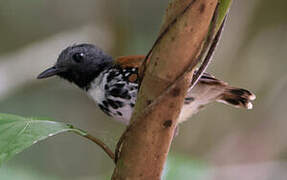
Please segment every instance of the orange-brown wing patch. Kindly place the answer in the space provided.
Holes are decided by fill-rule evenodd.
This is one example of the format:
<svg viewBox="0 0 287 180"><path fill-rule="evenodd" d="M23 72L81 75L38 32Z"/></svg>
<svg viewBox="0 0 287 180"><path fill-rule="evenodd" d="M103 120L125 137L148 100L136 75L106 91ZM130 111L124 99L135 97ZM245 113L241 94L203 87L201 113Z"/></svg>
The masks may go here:
<svg viewBox="0 0 287 180"><path fill-rule="evenodd" d="M131 82L135 82L139 79L137 78L142 78L142 73L143 69L142 65L144 61L145 57L144 55L135 55L131 56L123 56L116 59L115 63L123 68L138 68L138 72L137 74L133 74L129 76L128 80Z"/></svg>
<svg viewBox="0 0 287 180"><path fill-rule="evenodd" d="M145 56L141 55L136 55L132 56L126 56L118 57L115 62L115 63L119 65L123 68L131 67L140 68L140 67L142 64L144 60Z"/></svg>

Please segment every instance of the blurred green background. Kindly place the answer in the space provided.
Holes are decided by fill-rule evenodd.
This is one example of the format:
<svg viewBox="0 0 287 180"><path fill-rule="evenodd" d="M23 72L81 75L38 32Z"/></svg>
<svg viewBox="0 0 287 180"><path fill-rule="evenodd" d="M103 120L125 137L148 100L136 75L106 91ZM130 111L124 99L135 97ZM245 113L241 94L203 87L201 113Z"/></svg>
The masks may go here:
<svg viewBox="0 0 287 180"><path fill-rule="evenodd" d="M174 140L166 169L165 179L228 180L262 180L287 179L287 123L286 119L287 111L287 63L286 59L287 45L287 0L266 0L238 1L234 0L220 45L208 71L233 85L249 89L257 95L253 110L249 111L230 107L222 104L213 104L180 126L179 134ZM114 57L123 55L144 54L148 51L157 35L168 0L153 1L127 0L60 0L31 0L27 1L11 0L0 0L0 112L27 116L48 117L61 121L70 123L100 138L113 148L125 127L105 116L87 96L74 86L56 78L40 81L35 79L36 75L54 63L60 51L64 48L75 43L88 42L96 44ZM17 156L0 168L0 180L83 180L108 179L111 175L114 166L112 162L100 148L88 141L72 134L62 134L39 143Z"/></svg>

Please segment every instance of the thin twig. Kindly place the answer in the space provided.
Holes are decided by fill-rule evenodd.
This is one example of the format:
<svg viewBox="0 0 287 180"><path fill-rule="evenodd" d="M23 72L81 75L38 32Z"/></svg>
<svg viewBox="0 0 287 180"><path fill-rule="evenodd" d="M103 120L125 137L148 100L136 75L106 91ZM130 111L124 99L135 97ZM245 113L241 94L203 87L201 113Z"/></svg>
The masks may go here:
<svg viewBox="0 0 287 180"><path fill-rule="evenodd" d="M211 43L216 33L216 29L217 21L219 13L219 6L220 4L218 3L214 12L214 14L211 21L210 28L209 32L207 36L202 49L199 56L198 57L195 63L196 64L198 64L203 58L206 53L209 49ZM197 82L203 72L202 72L198 70L194 76L193 74L193 80L192 78L191 86L188 91L190 91Z"/></svg>
<svg viewBox="0 0 287 180"><path fill-rule="evenodd" d="M226 16L225 16L223 21L215 37L205 58L197 72L194 76L192 80L191 87L188 89L190 90L194 87L203 74L207 68L211 60L217 46L221 36L222 32L223 31L226 20Z"/></svg>
<svg viewBox="0 0 287 180"><path fill-rule="evenodd" d="M84 135L84 136L80 134L81 136L86 138L92 141L101 147L106 153L113 161L115 160L115 156L113 152L104 142L97 138L89 134Z"/></svg>

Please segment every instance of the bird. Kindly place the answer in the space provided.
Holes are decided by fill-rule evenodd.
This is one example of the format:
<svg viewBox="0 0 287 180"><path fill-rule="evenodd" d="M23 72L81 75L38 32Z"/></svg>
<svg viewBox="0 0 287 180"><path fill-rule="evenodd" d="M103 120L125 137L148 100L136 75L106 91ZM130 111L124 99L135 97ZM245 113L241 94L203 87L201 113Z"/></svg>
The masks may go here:
<svg viewBox="0 0 287 180"><path fill-rule="evenodd" d="M72 45L66 48L61 52L55 64L38 75L37 78L42 79L54 76L57 76L74 84L88 94L96 103L103 112L114 119L124 124L128 125L135 105L139 88L140 70L146 56L139 55L125 56L117 58L113 58L95 45L86 43ZM215 102L225 103L234 107L240 107L248 109L252 109L252 102L256 97L253 93L248 90L231 86L227 83L214 77L213 75L207 73L203 73L196 85L192 89L187 92L178 120L179 123L186 121L208 104Z"/></svg>

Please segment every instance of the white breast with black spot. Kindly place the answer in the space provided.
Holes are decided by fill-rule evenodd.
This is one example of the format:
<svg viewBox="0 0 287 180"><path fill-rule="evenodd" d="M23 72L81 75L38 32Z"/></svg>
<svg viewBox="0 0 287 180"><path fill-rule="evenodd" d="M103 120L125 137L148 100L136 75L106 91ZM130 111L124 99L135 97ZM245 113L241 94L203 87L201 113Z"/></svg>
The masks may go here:
<svg viewBox="0 0 287 180"><path fill-rule="evenodd" d="M104 112L119 121L125 124L128 124L132 114L134 105L135 105L138 88L138 83L131 83L125 79L132 73L127 70L122 70L114 68L105 71L98 76L91 84L87 92L91 98L95 101ZM133 68L131 71L135 71Z"/></svg>

